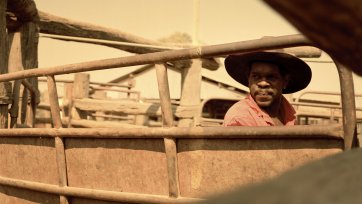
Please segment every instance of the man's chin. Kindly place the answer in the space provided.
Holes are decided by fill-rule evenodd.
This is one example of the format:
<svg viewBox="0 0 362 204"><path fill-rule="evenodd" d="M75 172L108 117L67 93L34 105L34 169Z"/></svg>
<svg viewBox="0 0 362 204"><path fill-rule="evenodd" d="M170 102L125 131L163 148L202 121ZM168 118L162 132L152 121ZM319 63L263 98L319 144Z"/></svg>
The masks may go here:
<svg viewBox="0 0 362 204"><path fill-rule="evenodd" d="M257 105L262 108L265 108L270 106L271 105L271 101L256 101Z"/></svg>

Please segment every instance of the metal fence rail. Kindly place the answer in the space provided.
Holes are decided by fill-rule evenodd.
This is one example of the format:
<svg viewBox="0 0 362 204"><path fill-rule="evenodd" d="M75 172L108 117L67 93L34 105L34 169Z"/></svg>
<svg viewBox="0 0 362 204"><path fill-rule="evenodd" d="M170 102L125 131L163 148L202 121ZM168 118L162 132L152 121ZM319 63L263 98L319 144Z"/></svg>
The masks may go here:
<svg viewBox="0 0 362 204"><path fill-rule="evenodd" d="M181 138L186 139L191 138L198 139L202 138L206 139L227 138L236 138L245 139L249 138L256 139L273 139L277 138L282 139L320 138L333 139L344 139L341 125L314 125L312 126L277 127L206 127L198 127L182 128L178 127L160 128L137 128L133 129L117 128L93 128L89 129L79 128L64 128L58 129L50 128L46 129L42 128L16 129L0 129L0 137L51 137L74 138L132 138L139 139L143 138L147 139L166 138Z"/></svg>
<svg viewBox="0 0 362 204"><path fill-rule="evenodd" d="M145 203L149 202L162 203L193 201L181 198L178 180L177 153L175 138L197 139L201 138L208 139L222 138L257 139L322 139L345 140L345 136L341 126L315 126L306 128L302 126L298 127L243 127L227 128L217 127L203 128L199 127L191 128L180 128L172 127L173 123L167 79L167 67L161 64L173 61L197 58L204 58L230 54L289 47L311 45L310 41L301 35L284 36L217 45L175 50L124 57L86 62L39 69L26 70L0 75L0 82L43 76L47 76L51 112L55 128L49 129L0 129L0 137L54 137L59 178L59 186L0 177L1 184L61 195L61 203L67 203L66 196L75 196L125 202L138 202ZM138 65L156 64L160 95L164 128L139 128L135 129L113 128L95 128L89 129L61 128L61 123L56 85L54 75L82 72ZM169 197L137 194L131 194L118 192L86 189L79 189L67 186L67 164L65 159L64 138L148 138L163 138L167 164L169 191ZM344 149L350 148L350 139Z"/></svg>
<svg viewBox="0 0 362 204"><path fill-rule="evenodd" d="M247 52L262 50L275 49L287 47L304 46L313 44L302 35L296 34L298 35L292 35L277 37L254 40L243 41L239 42L218 45L204 46L193 48L167 51L136 55L127 57L123 57L92 61L66 65L20 71L6 74L0 75L0 82L8 81L33 77L74 73L99 70L131 66L147 64L154 64L187 59L204 58L222 55Z"/></svg>

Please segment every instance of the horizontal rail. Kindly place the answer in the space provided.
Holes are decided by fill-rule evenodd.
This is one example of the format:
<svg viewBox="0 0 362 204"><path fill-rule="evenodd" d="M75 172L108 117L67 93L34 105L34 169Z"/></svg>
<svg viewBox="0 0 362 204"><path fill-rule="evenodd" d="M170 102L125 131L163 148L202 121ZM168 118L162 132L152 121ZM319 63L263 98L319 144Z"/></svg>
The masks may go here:
<svg viewBox="0 0 362 204"><path fill-rule="evenodd" d="M115 92L130 93L139 94L139 91L130 90L126 89L116 89L108 87L102 87L90 86L91 89L96 90L111 91Z"/></svg>
<svg viewBox="0 0 362 204"><path fill-rule="evenodd" d="M97 90L104 91L118 92L121 93L127 93L136 95L136 96L139 100L140 96L140 91L128 90L122 89L124 90L120 89L117 89L105 87L100 87L90 86L91 89L95 91Z"/></svg>
<svg viewBox="0 0 362 204"><path fill-rule="evenodd" d="M123 42L110 40L106 40L89 38L79 37L67 36L51 34L44 34L42 33L38 36L41 37L55 39L80 42L89 43L100 44L119 45L132 47L151 48L159 50L171 50L180 49L183 47L169 46L163 46L157 45L143 44L137 43Z"/></svg>
<svg viewBox="0 0 362 204"><path fill-rule="evenodd" d="M255 51L261 50L265 50L299 46L312 45L312 42L310 41L302 35L298 34L299 35L290 35L277 37L252 40L223 44L215 45L168 51L152 53L123 57L91 61L73 64L64 65L38 69L31 69L0 75L0 82L26 78L43 76L65 74L114 68L148 64L153 64L170 62L180 60L216 56L221 55Z"/></svg>
<svg viewBox="0 0 362 204"><path fill-rule="evenodd" d="M300 96L296 98L296 102L299 102L303 96L304 96L308 94L313 94L326 95L341 96L341 93L340 92L336 92L320 91L304 91L299 95ZM362 94L355 93L355 97L362 97Z"/></svg>
<svg viewBox="0 0 362 204"><path fill-rule="evenodd" d="M125 116L110 115L97 113L93 113L89 114L90 116L97 117L98 117L110 119L126 120L133 120L133 118Z"/></svg>
<svg viewBox="0 0 362 204"><path fill-rule="evenodd" d="M116 83L109 83L95 82L91 82L90 80L89 84L93 85L108 86L112 86L128 88L133 88L133 87L129 85L125 85ZM73 83L74 81L75 80L65 79L56 79L56 83ZM42 77L38 78L38 81L41 82L45 82L47 81L46 78L43 78Z"/></svg>
<svg viewBox="0 0 362 204"><path fill-rule="evenodd" d="M24 80L21 81L24 86L25 87L30 91L37 96L40 96L39 90L34 87L31 83L24 79Z"/></svg>
<svg viewBox="0 0 362 204"><path fill-rule="evenodd" d="M70 122L73 127L80 126L80 127L97 128L146 128L146 126L137 125L124 123L108 121L97 121L82 119L71 119ZM69 120L70 119L65 117L62 121L64 125L68 123Z"/></svg>
<svg viewBox="0 0 362 204"><path fill-rule="evenodd" d="M85 98L83 99L74 99L73 102L74 107L80 110L87 111L103 111L117 113L121 113L133 115L142 115L157 116L161 116L162 112L160 106L160 104L144 102L143 103L126 100L119 100L117 101L109 100L93 99Z"/></svg>
<svg viewBox="0 0 362 204"><path fill-rule="evenodd" d="M146 126L136 125L127 123L123 123L116 121L97 121L82 119L72 119L71 118L70 123L73 127L78 127L97 128L147 128ZM44 118L36 118L36 123L47 124L53 123L52 122L51 118L46 118L42 117ZM67 125L69 122L69 117L63 117L61 121L63 125Z"/></svg>
<svg viewBox="0 0 362 204"><path fill-rule="evenodd" d="M294 102L289 103L292 105L303 107L316 107L321 108L338 109L342 109L342 106L334 105L320 104L314 103L310 103ZM357 109L356 107L356 111L362 111L362 108L358 107Z"/></svg>
<svg viewBox="0 0 362 204"><path fill-rule="evenodd" d="M25 189L47 193L68 196L100 200L120 202L131 203L158 203L162 204L177 203L187 203L199 201L202 199L192 198L184 198L180 197L176 198L171 198L167 196L145 194L131 193L112 191L91 189L74 187L60 187L56 185L42 183L9 178L3 177L0 176L0 184L3 185Z"/></svg>
<svg viewBox="0 0 362 204"><path fill-rule="evenodd" d="M50 110L50 104L44 103L39 103L37 107L38 109L45 110ZM67 105L62 104L64 105L60 105L60 109L62 109Z"/></svg>
<svg viewBox="0 0 362 204"><path fill-rule="evenodd" d="M0 129L0 137L60 137L83 138L123 138L146 139L168 138L172 138L197 139L201 138L210 139L222 138L259 139L287 139L316 138L339 139L343 139L342 129L342 125L317 125L307 126L300 125L291 127L286 126L280 127L219 127L198 127L182 128L178 127L164 128L136 128L132 129L118 128L99 128L81 129L77 128L49 129L38 128L24 129Z"/></svg>

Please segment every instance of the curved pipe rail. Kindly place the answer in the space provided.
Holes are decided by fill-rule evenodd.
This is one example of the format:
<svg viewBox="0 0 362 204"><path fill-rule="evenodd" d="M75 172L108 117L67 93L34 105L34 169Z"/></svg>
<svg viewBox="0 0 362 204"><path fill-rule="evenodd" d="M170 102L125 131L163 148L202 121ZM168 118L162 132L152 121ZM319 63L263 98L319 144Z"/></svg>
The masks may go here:
<svg viewBox="0 0 362 204"><path fill-rule="evenodd" d="M355 98L352 71L344 66L337 62L336 61L337 68L339 75L341 91L342 103L343 122L344 140L345 150L349 150L350 149L355 145L356 133L357 133L356 126L356 113Z"/></svg>
<svg viewBox="0 0 362 204"><path fill-rule="evenodd" d="M306 127L306 126L301 125L292 127L286 126L262 127L195 127L185 128L178 127L160 128L136 128L132 129L118 128L93 128L89 129L77 128L49 129L42 128L20 129L0 129L0 137L55 137L78 138L130 138L137 139L144 138L148 139L171 138L181 138L185 139L196 138L212 139L221 138L237 138L244 139L248 138L263 139L269 139L282 138L286 139L301 138L320 138L343 139L343 134L341 125L315 125Z"/></svg>
<svg viewBox="0 0 362 204"><path fill-rule="evenodd" d="M91 61L73 64L64 65L38 69L32 69L0 75L0 82L8 81L33 77L65 74L114 68L148 64L166 63L167 62L188 59L211 57L221 55L255 51L261 50L276 49L288 47L303 46L312 44L309 40L302 35L298 34L299 35L292 35L277 37L231 43L215 45L198 47L193 48L167 51L130 56L100 60Z"/></svg>

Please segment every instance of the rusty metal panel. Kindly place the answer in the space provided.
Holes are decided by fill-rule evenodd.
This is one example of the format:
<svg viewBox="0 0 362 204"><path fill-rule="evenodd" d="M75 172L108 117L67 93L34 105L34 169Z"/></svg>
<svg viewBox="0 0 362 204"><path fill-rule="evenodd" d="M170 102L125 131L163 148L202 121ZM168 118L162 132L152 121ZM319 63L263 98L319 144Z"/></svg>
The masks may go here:
<svg viewBox="0 0 362 204"><path fill-rule="evenodd" d="M0 176L26 180L54 184L58 184L58 177L54 145L54 138L19 138L13 137L9 138L5 137L0 137ZM48 194L42 193L4 186L0 186L0 199L1 203L59 203L59 196L55 196Z"/></svg>
<svg viewBox="0 0 362 204"><path fill-rule="evenodd" d="M343 147L343 140L313 139L285 139L281 140L271 139L192 139L178 139L178 157L179 175L181 196L186 197L202 197L212 194L230 190L238 186L259 182L276 176L287 170L294 168L313 160L342 151Z"/></svg>
<svg viewBox="0 0 362 204"><path fill-rule="evenodd" d="M54 145L54 138L28 138L20 137L22 138L14 137L0 137L0 176L31 181L53 184L58 184L58 177L56 161L56 155Z"/></svg>
<svg viewBox="0 0 362 204"><path fill-rule="evenodd" d="M0 203L3 204L34 204L38 203L49 204L58 204L59 202L59 196L40 192L22 189L6 186L4 186L0 185Z"/></svg>
<svg viewBox="0 0 362 204"><path fill-rule="evenodd" d="M126 204L126 202L117 202L107 201L95 200L80 198L70 198L67 200L69 200L71 204Z"/></svg>
<svg viewBox="0 0 362 204"><path fill-rule="evenodd" d="M67 166L68 178L68 186L97 189L136 193L140 193L164 195L168 195L168 189L167 166L163 139L83 139L67 138L65 142Z"/></svg>

